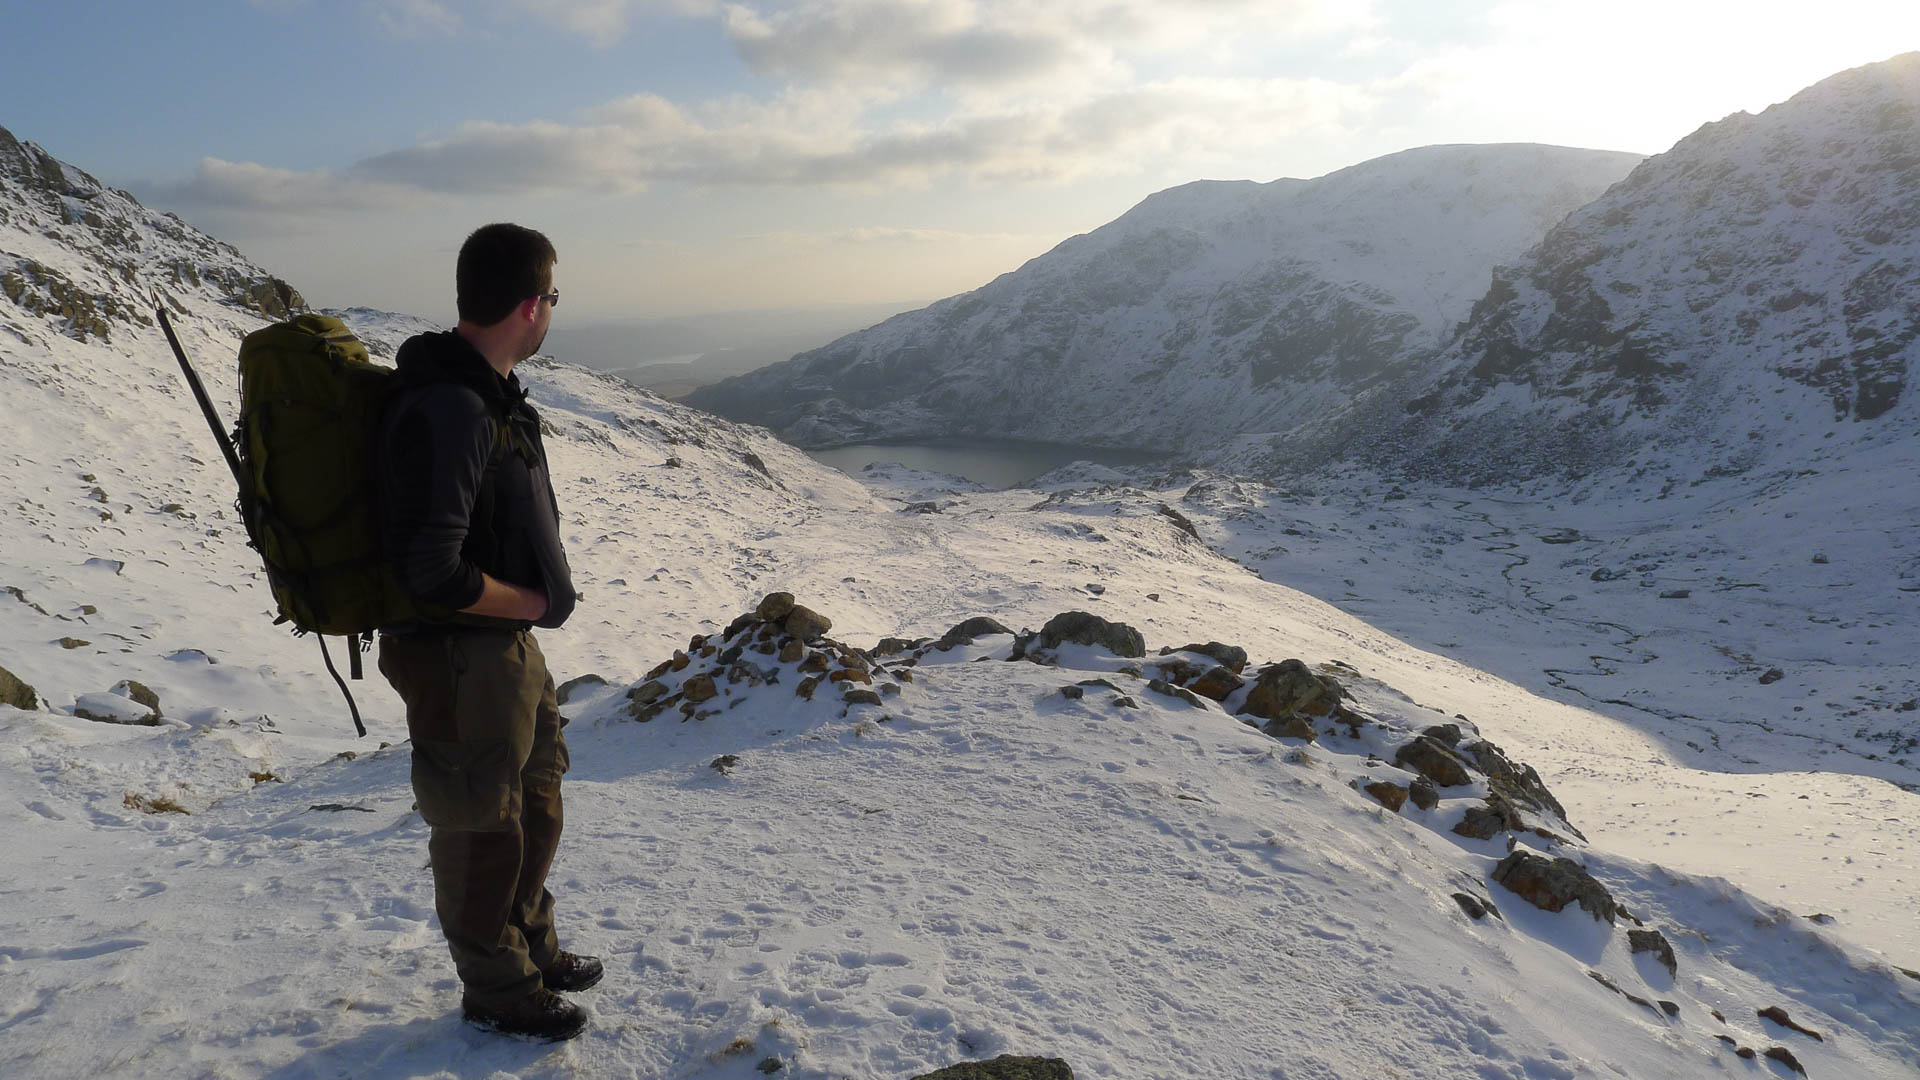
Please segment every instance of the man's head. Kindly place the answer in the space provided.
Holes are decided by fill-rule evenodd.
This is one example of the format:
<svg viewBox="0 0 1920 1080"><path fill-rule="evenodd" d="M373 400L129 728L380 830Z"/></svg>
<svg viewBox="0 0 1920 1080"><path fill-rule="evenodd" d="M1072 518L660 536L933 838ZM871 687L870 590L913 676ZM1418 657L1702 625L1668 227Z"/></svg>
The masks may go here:
<svg viewBox="0 0 1920 1080"><path fill-rule="evenodd" d="M499 337L522 359L540 350L551 315L553 288L552 268L558 258L552 243L542 233L513 224L495 223L476 229L461 246L456 267L457 309L461 323Z"/></svg>

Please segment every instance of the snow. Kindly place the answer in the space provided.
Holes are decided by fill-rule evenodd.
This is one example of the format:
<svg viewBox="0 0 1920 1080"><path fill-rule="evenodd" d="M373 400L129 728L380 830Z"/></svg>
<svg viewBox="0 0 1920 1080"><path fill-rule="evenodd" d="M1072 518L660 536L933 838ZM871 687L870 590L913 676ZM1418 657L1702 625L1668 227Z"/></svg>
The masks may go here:
<svg viewBox="0 0 1920 1080"><path fill-rule="evenodd" d="M271 599L233 518L231 481L156 329L119 319L109 339L75 340L59 317L0 306L0 395L11 404L0 452L0 663L36 688L42 710L0 709L0 1012L0 1076L609 1076L707 1078L906 1076L998 1052L1061 1055L1083 1076L1633 1078L1785 1074L1731 1054L1784 1045L1817 1077L1908 1078L1920 1064L1920 990L1911 922L1913 773L1897 747L1912 686L1912 592L1876 593L1910 564L1912 535L1859 532L1823 537L1821 565L1770 515L1832 512L1837 495L1810 480L1747 474L1639 497L1493 506L1479 493L1310 497L1228 477L1087 490L1113 474L1061 473L1047 490L992 492L898 468L856 482L772 438L565 364L534 360L521 369L545 417L569 556L585 598L567 628L540 636L558 680L598 673L608 684L571 700L568 828L553 876L564 944L608 960L586 1035L558 1047L509 1041L466 1027L434 913L398 700L377 678L354 686L372 734L357 741L313 645L271 626ZM975 614L1027 629L1070 609L1128 622L1147 638L1145 661L1064 646L1055 667L1011 661L1005 635L925 658L879 707L795 698L791 682L732 691L706 720L625 720L626 690L695 634L712 634L776 588L831 617L840 642L932 636ZM1449 831L1484 786L1448 788L1434 809L1389 812L1353 784L1398 777L1390 748L1456 714L1542 773L1588 841L1516 834L1516 844L1575 859L1679 956L1674 977L1576 907L1548 914L1487 878L1507 845ZM1158 694L1128 667L1209 639L1243 646L1257 664L1295 657L1342 682L1368 723L1305 743L1265 736L1222 708ZM212 288L173 283L182 338L230 418L237 338L262 322ZM33 257L132 306L145 295L71 234ZM131 679L159 695L159 726L96 723L73 714ZM1587 662L1597 629L1617 624L1634 640L1615 672ZM1699 605L1647 597L1680 584L1740 617L1735 638ZM415 332L422 321L347 312L376 341ZM1885 482L1877 512L1895 521L1913 487ZM1818 1042L1758 1016L1773 1005L1824 1036ZM1452 894L1494 901L1501 915L1470 920ZM1591 582L1590 569L1647 563L1627 581ZM1781 682L1759 686L1757 665L1797 657ZM1097 674L1125 691L1091 687L1076 701L1058 689ZM1742 554L1768 588L1733 590ZM1779 694L1842 708L1781 714ZM24 211L0 236L40 244ZM1202 544L1157 510L1164 502L1195 521ZM1806 620L1831 595L1841 622ZM1864 679L1884 700L1848 703Z"/></svg>

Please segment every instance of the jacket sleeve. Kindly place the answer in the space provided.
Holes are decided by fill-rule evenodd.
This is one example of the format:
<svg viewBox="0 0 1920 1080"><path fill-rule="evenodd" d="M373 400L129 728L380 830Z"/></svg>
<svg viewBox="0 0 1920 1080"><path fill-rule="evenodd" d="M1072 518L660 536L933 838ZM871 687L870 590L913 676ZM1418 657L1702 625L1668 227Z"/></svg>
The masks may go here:
<svg viewBox="0 0 1920 1080"><path fill-rule="evenodd" d="M471 390L451 384L435 384L407 394L395 402L384 422L382 444L383 547L409 594L422 603L458 610L477 602L483 590L482 571L462 554L480 485L494 441L494 430L483 400Z"/></svg>

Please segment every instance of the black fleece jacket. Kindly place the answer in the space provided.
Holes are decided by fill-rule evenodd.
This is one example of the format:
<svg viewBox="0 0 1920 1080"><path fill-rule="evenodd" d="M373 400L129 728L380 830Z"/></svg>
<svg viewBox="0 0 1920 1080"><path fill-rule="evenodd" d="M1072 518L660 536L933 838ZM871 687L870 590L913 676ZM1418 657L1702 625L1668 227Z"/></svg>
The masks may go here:
<svg viewBox="0 0 1920 1080"><path fill-rule="evenodd" d="M400 384L386 411L381 428L379 467L385 551L412 596L430 608L454 611L474 604L482 594L482 572L503 581L544 591L550 604L538 627L559 627L571 613L577 601L558 531L558 516L537 416L516 376L501 377L463 337L452 331L417 335L402 345L396 360ZM457 616L453 622L511 625L509 621ZM501 423L510 437L500 439Z"/></svg>

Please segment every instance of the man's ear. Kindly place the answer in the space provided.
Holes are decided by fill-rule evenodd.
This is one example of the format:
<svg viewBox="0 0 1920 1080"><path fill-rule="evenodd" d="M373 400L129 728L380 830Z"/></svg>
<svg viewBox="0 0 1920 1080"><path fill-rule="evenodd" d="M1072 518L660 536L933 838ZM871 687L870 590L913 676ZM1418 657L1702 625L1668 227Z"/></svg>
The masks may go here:
<svg viewBox="0 0 1920 1080"><path fill-rule="evenodd" d="M540 304L544 301L537 296L523 301L517 310L517 315L527 322L537 321Z"/></svg>

